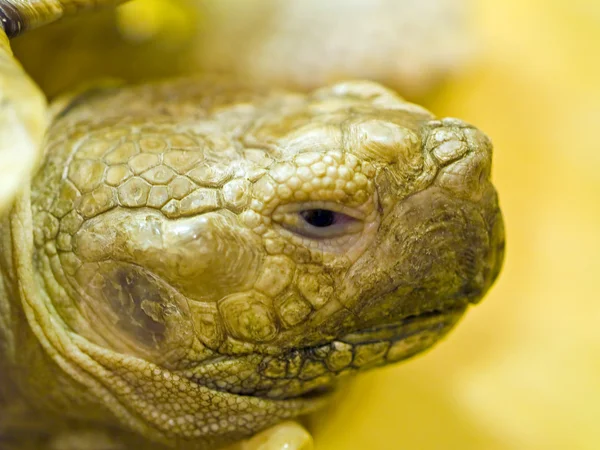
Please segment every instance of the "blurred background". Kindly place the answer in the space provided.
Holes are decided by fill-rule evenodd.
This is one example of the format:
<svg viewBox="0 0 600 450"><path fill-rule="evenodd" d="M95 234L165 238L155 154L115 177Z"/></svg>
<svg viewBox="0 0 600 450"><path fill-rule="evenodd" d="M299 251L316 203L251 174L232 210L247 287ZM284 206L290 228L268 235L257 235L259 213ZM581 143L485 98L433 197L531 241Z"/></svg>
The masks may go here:
<svg viewBox="0 0 600 450"><path fill-rule="evenodd" d="M458 328L434 350L407 363L367 373L347 388L330 408L307 420L319 450L398 449L600 449L600 3L596 0L459 0L395 1L413 6L390 15L395 0L370 2L372 7L360 9L360 1L321 0L330 20L313 21L310 9L273 7L278 2L255 0L188 1L136 0L116 12L103 12L34 32L16 40L14 46L24 65L50 96L83 81L104 76L135 80L202 70L233 72L302 89L346 75L372 77L398 89L407 97L422 102L437 115L459 117L473 123L490 135L495 144L494 179L505 215L508 248L504 269L493 290L480 305L472 308ZM308 1L305 8L316 7L318 2Z"/></svg>

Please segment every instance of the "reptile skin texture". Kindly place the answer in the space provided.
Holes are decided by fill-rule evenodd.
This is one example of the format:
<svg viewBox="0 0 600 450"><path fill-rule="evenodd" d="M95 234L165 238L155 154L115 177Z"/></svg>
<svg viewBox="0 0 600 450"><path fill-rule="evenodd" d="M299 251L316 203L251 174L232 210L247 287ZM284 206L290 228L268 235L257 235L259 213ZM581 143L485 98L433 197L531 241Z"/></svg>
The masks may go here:
<svg viewBox="0 0 600 450"><path fill-rule="evenodd" d="M0 365L3 375L0 400L18 416L44 417L26 430L31 449L63 429L117 436L120 444L203 450L225 445L322 406L337 385L360 371L403 360L430 347L453 327L469 305L480 300L499 273L505 237L496 193L490 181L492 143L481 131L457 119L440 119L376 83L361 81L336 83L305 94L204 77L125 87L116 86L90 90L58 103L45 141L43 165L0 226ZM23 426L8 427L8 442L23 441Z"/></svg>

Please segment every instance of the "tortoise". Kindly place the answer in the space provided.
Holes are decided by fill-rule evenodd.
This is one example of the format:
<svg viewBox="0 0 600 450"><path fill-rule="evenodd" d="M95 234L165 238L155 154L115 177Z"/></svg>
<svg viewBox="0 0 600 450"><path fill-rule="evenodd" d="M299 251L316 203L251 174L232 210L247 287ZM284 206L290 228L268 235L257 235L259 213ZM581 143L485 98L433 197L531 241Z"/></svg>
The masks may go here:
<svg viewBox="0 0 600 450"><path fill-rule="evenodd" d="M481 300L499 274L504 254L503 223L496 192L490 180L492 145L486 134L456 118L438 118L378 83L362 80L340 81L304 93L236 78L202 75L132 85L104 84L61 97L46 110L44 96L11 56L7 36L54 19L61 14L50 1L0 3L3 26L1 78L0 253L0 437L3 448L92 449L153 448L216 449L254 436L243 448L312 448L309 434L292 420L325 404L340 383L361 371L404 360L431 347L455 325L469 306ZM69 14L100 1L62 2Z"/></svg>

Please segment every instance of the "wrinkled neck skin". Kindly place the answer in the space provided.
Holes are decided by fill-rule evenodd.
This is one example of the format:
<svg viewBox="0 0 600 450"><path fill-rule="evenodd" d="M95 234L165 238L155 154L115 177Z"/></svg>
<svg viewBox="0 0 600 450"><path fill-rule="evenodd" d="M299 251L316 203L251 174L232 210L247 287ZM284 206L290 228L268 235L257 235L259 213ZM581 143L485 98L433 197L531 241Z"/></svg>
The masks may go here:
<svg viewBox="0 0 600 450"><path fill-rule="evenodd" d="M334 385L360 371L403 360L430 347L454 326L469 304L479 301L496 278L502 261L504 237L496 193L490 181L491 143L480 131L456 119L435 120L431 114L373 83L345 82L304 95L280 91L250 89L239 85L187 79L154 85L96 91L61 103L46 140L46 163L1 226L0 355L3 371L11 381L11 398L23 398L43 415L55 410L60 417L117 429L156 443L183 448L210 448L239 439L282 420L310 412L322 405ZM329 229L314 229L303 220L305 211L331 210L337 219Z"/></svg>

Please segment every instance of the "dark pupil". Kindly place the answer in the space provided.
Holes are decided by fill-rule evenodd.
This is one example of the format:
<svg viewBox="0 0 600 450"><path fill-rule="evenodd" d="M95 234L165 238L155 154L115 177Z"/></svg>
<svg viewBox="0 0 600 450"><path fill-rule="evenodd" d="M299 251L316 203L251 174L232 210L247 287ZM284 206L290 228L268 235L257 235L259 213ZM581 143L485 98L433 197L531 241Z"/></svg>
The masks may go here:
<svg viewBox="0 0 600 450"><path fill-rule="evenodd" d="M335 214L333 211L320 209L315 209L311 210L308 210L301 213L305 221L311 225L317 227L327 227L333 224L335 219Z"/></svg>

